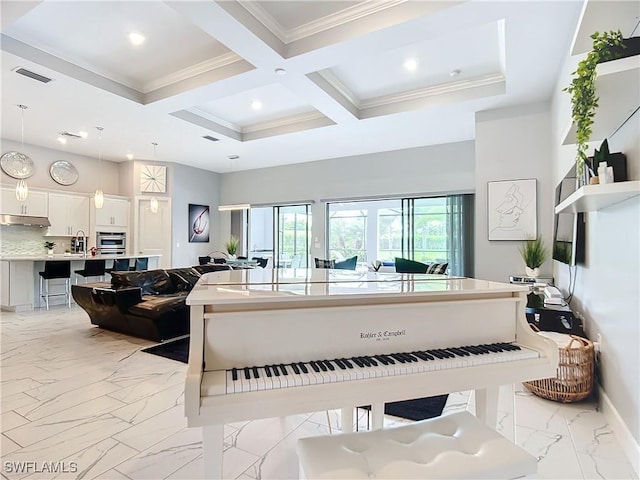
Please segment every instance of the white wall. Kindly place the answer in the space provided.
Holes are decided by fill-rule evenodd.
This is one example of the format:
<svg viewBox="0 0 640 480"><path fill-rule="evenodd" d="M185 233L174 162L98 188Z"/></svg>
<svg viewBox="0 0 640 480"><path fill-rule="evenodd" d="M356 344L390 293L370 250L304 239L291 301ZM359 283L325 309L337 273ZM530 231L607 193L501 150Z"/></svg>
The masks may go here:
<svg viewBox="0 0 640 480"><path fill-rule="evenodd" d="M588 213L586 221L586 265L578 265L573 272L576 277L571 308L583 317L588 336L594 341L599 333L602 337L602 350L600 357L603 390L616 411L617 417L623 419L625 431L615 430L631 460L637 467L640 457L640 320L640 196L600 211ZM575 160L576 145L560 146L561 138L570 120L570 97L562 89L571 82L571 75L582 56L568 57L560 76L553 101L554 169L554 185L558 183ZM640 180L640 114L637 110L635 114L620 130L608 138L611 152L624 152L627 157L627 172L630 180ZM569 267L554 261L554 275L557 283L565 293L569 293ZM601 139L590 144L589 152L598 147ZM637 83L628 88L639 88Z"/></svg>
<svg viewBox="0 0 640 480"><path fill-rule="evenodd" d="M462 142L349 157L255 170L223 174L221 184L221 204L249 203L254 204L274 204L313 199L312 207L311 256L324 257L325 224L326 204L322 199L354 199L376 197L383 195L407 195L473 192L475 187L474 180L474 150L473 141ZM220 234L228 233L229 215L221 215Z"/></svg>
<svg viewBox="0 0 640 480"><path fill-rule="evenodd" d="M172 173L168 182L172 199L172 232L167 232L173 236L172 261L173 267L184 267L198 264L198 256L204 256L214 250L219 250L219 238L227 238L227 236L221 236L218 226L220 222L218 209L220 190L220 176L216 173L182 165L173 164ZM210 241L206 243L189 243L188 204L210 205Z"/></svg>
<svg viewBox="0 0 640 480"><path fill-rule="evenodd" d="M504 180L536 178L537 192L537 221L538 233L550 251L553 223L553 192L551 168L552 158L550 119L550 105L545 103L493 111L481 112L476 115L475 172L476 197L475 276L484 279L505 282L509 282L509 275L524 275L524 265L519 251L522 241L489 241L487 225L487 182ZM552 268L550 259L541 268L541 276L550 276Z"/></svg>

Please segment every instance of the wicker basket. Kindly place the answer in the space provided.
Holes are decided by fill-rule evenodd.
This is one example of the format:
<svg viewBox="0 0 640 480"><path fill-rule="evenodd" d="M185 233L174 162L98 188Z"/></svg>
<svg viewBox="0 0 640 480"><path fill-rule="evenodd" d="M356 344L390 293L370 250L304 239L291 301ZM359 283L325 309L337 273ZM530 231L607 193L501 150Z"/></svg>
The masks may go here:
<svg viewBox="0 0 640 480"><path fill-rule="evenodd" d="M567 403L579 401L589 396L592 391L594 383L594 347L592 342L587 339L577 336L551 332L540 332L538 333L557 342L559 350L559 361L556 377L525 382L522 384L536 395L545 399Z"/></svg>

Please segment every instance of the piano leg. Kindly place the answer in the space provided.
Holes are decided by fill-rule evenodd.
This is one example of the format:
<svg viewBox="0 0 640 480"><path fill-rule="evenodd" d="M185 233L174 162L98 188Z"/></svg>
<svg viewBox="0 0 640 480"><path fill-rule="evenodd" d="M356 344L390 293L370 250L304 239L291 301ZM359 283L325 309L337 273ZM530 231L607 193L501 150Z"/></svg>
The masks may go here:
<svg viewBox="0 0 640 480"><path fill-rule="evenodd" d="M496 429L497 423L497 416L498 398L499 386L482 389L477 389L475 392L475 401L476 417L483 421L493 429Z"/></svg>
<svg viewBox="0 0 640 480"><path fill-rule="evenodd" d="M224 445L223 446L224 429L224 425L220 424L202 426L203 442L203 450L204 474L206 479L222 479L222 469Z"/></svg>
<svg viewBox="0 0 640 480"><path fill-rule="evenodd" d="M385 403L377 403L371 405L371 413L372 421L371 426L372 430L381 429L383 428Z"/></svg>
<svg viewBox="0 0 640 480"><path fill-rule="evenodd" d="M350 433L354 431L354 426L353 407L346 408L341 408L341 433Z"/></svg>

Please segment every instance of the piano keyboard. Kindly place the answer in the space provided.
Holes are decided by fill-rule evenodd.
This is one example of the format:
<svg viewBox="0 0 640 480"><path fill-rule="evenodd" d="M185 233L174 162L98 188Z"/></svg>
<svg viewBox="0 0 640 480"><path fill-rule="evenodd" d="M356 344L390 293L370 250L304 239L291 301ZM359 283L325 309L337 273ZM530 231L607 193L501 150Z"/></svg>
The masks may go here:
<svg viewBox="0 0 640 480"><path fill-rule="evenodd" d="M528 359L540 357L538 352L512 343L495 343L489 344L399 353L282 364L236 368L225 371L227 394L286 388L317 384L332 383L449 369Z"/></svg>

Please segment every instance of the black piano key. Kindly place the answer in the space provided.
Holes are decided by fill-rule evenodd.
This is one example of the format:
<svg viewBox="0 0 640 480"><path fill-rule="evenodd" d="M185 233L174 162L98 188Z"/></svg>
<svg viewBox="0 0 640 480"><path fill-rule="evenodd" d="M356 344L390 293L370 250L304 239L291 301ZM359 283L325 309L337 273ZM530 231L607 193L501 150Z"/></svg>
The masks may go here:
<svg viewBox="0 0 640 480"><path fill-rule="evenodd" d="M351 362L348 360L344 358L340 360L345 364L345 365L347 368L352 369L354 368Z"/></svg>
<svg viewBox="0 0 640 480"><path fill-rule="evenodd" d="M460 348L474 355L479 355L480 353L478 350L473 347L469 346L460 347Z"/></svg>
<svg viewBox="0 0 640 480"><path fill-rule="evenodd" d="M381 355L377 355L374 357L384 365L388 365L389 364L387 360Z"/></svg>
<svg viewBox="0 0 640 480"><path fill-rule="evenodd" d="M426 356L428 360L435 360L435 357L427 352L428 351L422 351L421 353L425 356Z"/></svg>
<svg viewBox="0 0 640 480"><path fill-rule="evenodd" d="M323 372L326 372L328 370L327 368L322 361L316 361L316 363Z"/></svg>
<svg viewBox="0 0 640 480"><path fill-rule="evenodd" d="M427 354L428 353L439 359L444 359L444 356L439 352L437 350L431 349L432 350L427 350Z"/></svg>
<svg viewBox="0 0 640 480"><path fill-rule="evenodd" d="M245 367L244 370L244 376L246 380L249 380L251 378L250 371L248 367Z"/></svg>
<svg viewBox="0 0 640 480"><path fill-rule="evenodd" d="M399 354L391 354L391 358L392 357L397 360L401 363L406 363L407 361L406 359Z"/></svg>
<svg viewBox="0 0 640 480"><path fill-rule="evenodd" d="M395 364L395 360L388 355L382 355L382 357L386 359L389 365L390 364Z"/></svg>
<svg viewBox="0 0 640 480"><path fill-rule="evenodd" d="M355 357L352 357L351 360L358 366L362 368L365 367L365 364L359 359Z"/></svg>
<svg viewBox="0 0 640 480"><path fill-rule="evenodd" d="M269 366L267 365L265 365L265 371L267 375L267 377L272 377L272 373Z"/></svg>
<svg viewBox="0 0 640 480"><path fill-rule="evenodd" d="M320 368L318 366L316 362L312 361L310 362L309 362L312 368L315 372L320 372Z"/></svg>
<svg viewBox="0 0 640 480"><path fill-rule="evenodd" d="M457 354L457 355L462 356L470 356L470 353L466 351L456 347L456 348L449 349Z"/></svg>
<svg viewBox="0 0 640 480"><path fill-rule="evenodd" d="M292 363L291 366L292 368L296 374L300 374L300 369L298 367L295 363Z"/></svg>
<svg viewBox="0 0 640 480"><path fill-rule="evenodd" d="M430 356L422 352L414 351L416 352L412 352L412 354L425 361L428 361ZM432 360L432 357L431 358Z"/></svg>
<svg viewBox="0 0 640 480"><path fill-rule="evenodd" d="M367 357L358 357L358 358L360 361L365 367L369 367L372 366Z"/></svg>
<svg viewBox="0 0 640 480"><path fill-rule="evenodd" d="M327 367L330 371L334 371L335 369L335 368L330 361L326 360L323 361L323 362Z"/></svg>
<svg viewBox="0 0 640 480"><path fill-rule="evenodd" d="M272 368L272 372L278 377L280 376L280 372L277 365L272 365L271 368Z"/></svg>
<svg viewBox="0 0 640 480"><path fill-rule="evenodd" d="M280 364L282 365L279 365L279 367L283 375L288 375L288 371L286 369L284 364Z"/></svg>
<svg viewBox="0 0 640 480"><path fill-rule="evenodd" d="M254 367L256 366L252 367L253 375L255 379L260 378L258 370L258 367Z"/></svg>
<svg viewBox="0 0 640 480"><path fill-rule="evenodd" d="M345 364L339 359L335 359L334 362L335 363L339 366L338 367L342 369L342 370L346 370L347 368Z"/></svg>
<svg viewBox="0 0 640 480"><path fill-rule="evenodd" d="M367 357L369 361L372 365L373 366L378 366L378 364L375 359L371 357Z"/></svg>
<svg viewBox="0 0 640 480"><path fill-rule="evenodd" d="M232 368L232 379L233 381L237 381L238 379L238 373L236 368Z"/></svg>
<svg viewBox="0 0 640 480"><path fill-rule="evenodd" d="M417 358L411 354L407 353L403 355L406 357L410 362L418 362L418 358Z"/></svg>
<svg viewBox="0 0 640 480"><path fill-rule="evenodd" d="M299 366L302 372L306 374L308 374L308 370L305 364L303 363L299 363Z"/></svg>

